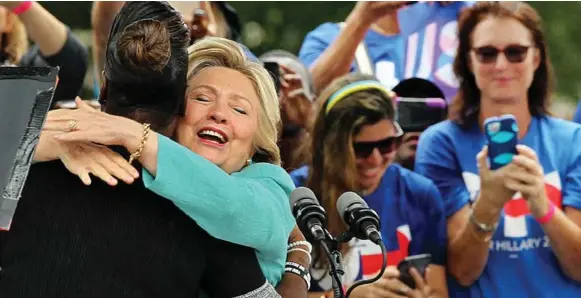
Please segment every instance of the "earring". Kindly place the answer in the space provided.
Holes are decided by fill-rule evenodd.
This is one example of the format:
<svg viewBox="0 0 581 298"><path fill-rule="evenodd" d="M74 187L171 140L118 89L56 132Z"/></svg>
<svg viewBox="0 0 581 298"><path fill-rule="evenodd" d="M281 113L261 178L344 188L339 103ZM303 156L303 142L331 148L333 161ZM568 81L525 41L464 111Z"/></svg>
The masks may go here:
<svg viewBox="0 0 581 298"><path fill-rule="evenodd" d="M252 163L252 159L248 159L246 162L246 166L248 166Z"/></svg>

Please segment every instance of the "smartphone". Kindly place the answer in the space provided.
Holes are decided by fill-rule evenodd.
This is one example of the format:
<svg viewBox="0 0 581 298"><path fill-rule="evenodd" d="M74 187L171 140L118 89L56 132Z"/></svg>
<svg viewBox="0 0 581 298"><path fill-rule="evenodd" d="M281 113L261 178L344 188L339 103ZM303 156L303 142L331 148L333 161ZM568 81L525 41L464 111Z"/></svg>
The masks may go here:
<svg viewBox="0 0 581 298"><path fill-rule="evenodd" d="M276 62L271 61L267 61L265 62L264 63L264 67L271 75L273 79L275 84L275 88L277 92L278 93L281 87L280 76L280 68L278 63Z"/></svg>
<svg viewBox="0 0 581 298"><path fill-rule="evenodd" d="M498 169L506 165L512 161L513 156L517 154L516 147L518 143L518 132L519 130L517 125L515 115L507 114L499 117L493 117L487 118L484 122L484 129L488 144L488 155L491 169L494 170Z"/></svg>
<svg viewBox="0 0 581 298"><path fill-rule="evenodd" d="M400 125L404 132L422 132L430 126L445 120L447 116L447 104L445 100L440 98L421 98L401 97L397 97L398 123Z"/></svg>
<svg viewBox="0 0 581 298"><path fill-rule="evenodd" d="M414 280L409 271L412 268L416 268L422 277L425 276L426 269L430 265L431 261L431 254L421 254L407 257L402 261L398 264L398 268L400 275L399 279L401 281L412 289L416 289L416 284Z"/></svg>

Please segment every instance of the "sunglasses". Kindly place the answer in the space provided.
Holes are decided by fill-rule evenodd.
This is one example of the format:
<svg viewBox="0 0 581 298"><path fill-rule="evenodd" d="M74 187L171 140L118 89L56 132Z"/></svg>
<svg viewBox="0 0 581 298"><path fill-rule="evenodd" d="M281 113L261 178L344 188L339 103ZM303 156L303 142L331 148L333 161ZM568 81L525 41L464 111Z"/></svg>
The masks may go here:
<svg viewBox="0 0 581 298"><path fill-rule="evenodd" d="M367 158L371 155L375 148L377 148L381 154L388 154L396 150L401 143L402 137L404 133L400 126L397 122L394 122L394 126L396 127L396 135L388 137L384 139L376 141L368 142L354 142L353 147L355 154L357 158Z"/></svg>
<svg viewBox="0 0 581 298"><path fill-rule="evenodd" d="M475 48L473 49L479 62L486 64L496 63L499 53L503 53L506 59L511 63L521 63L526 59L530 46L514 45L510 45L504 49L500 49L490 46L486 46Z"/></svg>

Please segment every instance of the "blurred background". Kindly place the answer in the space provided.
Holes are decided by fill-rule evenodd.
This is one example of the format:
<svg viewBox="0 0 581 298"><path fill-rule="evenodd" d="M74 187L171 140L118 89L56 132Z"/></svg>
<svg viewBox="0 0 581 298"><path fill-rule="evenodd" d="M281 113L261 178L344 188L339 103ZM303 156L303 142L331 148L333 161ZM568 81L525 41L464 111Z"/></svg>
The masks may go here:
<svg viewBox="0 0 581 298"><path fill-rule="evenodd" d="M243 24L243 36L244 42L257 56L271 49L283 49L296 54L306 34L320 24L327 21L339 22L345 18L354 6L355 2L335 2L331 5L327 2L304 2L270 1L268 2L229 2L238 12ZM558 104L554 107L555 111L566 113L573 112L575 104L581 96L581 54L581 23L578 16L581 15L581 2L542 1L544 2L529 2L541 15L544 22L543 26L549 43L549 51L556 74L557 90L554 98ZM92 2L55 1L41 3L54 15L72 28L89 48L91 48L90 21L90 14ZM93 77L92 71L89 69L83 94L85 99L92 96L91 85Z"/></svg>

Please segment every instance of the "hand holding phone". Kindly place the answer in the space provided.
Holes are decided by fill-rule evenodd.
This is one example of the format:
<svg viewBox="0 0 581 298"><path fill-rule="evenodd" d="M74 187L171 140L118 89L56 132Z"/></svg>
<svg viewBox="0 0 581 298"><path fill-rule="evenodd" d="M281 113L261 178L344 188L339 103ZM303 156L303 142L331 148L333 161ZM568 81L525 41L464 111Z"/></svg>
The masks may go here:
<svg viewBox="0 0 581 298"><path fill-rule="evenodd" d="M496 170L506 165L512 161L513 156L517 154L516 146L518 143L518 134L519 130L517 125L515 116L509 114L498 117L493 117L487 118L484 122L484 129L488 144L488 155L490 163L490 170Z"/></svg>
<svg viewBox="0 0 581 298"><path fill-rule="evenodd" d="M398 266L398 269L400 273L400 280L405 284L412 289L416 289L416 284L414 279L409 272L410 268L416 268L422 277L424 277L427 268L431 262L431 254L419 254L421 255L410 256L401 261Z"/></svg>

